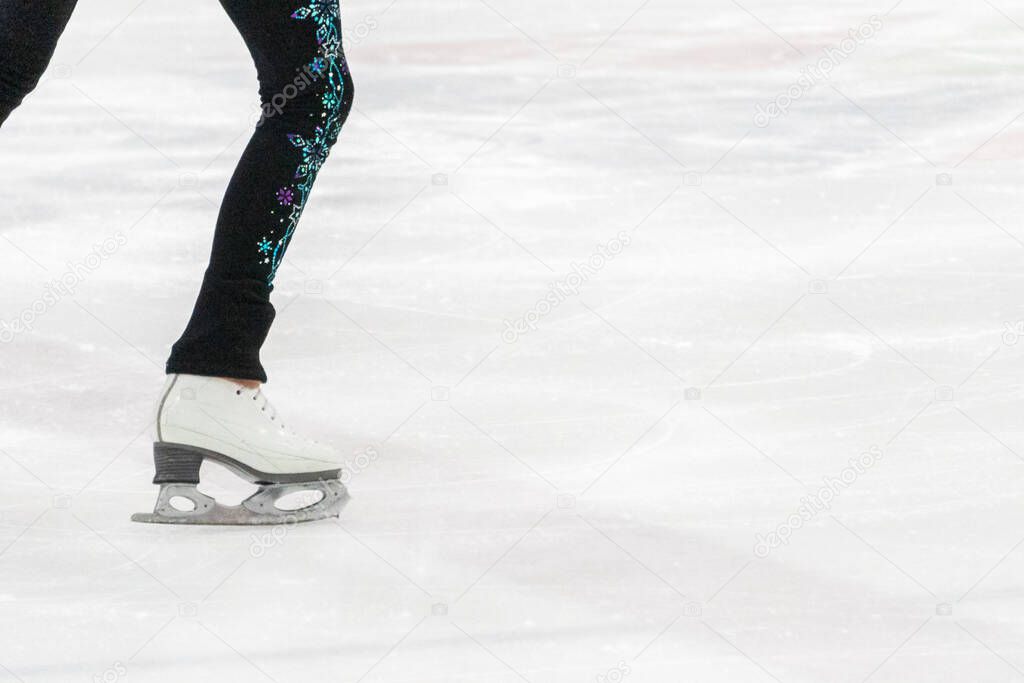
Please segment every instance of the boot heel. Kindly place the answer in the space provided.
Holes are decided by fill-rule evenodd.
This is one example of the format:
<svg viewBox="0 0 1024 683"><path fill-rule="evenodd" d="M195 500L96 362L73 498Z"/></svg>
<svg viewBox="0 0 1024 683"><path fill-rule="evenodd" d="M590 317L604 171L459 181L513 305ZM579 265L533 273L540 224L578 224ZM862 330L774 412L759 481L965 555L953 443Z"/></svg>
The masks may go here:
<svg viewBox="0 0 1024 683"><path fill-rule="evenodd" d="M186 446L156 442L154 448L155 476L153 480L153 484L179 483L196 485L200 482L199 474L203 456L190 448Z"/></svg>

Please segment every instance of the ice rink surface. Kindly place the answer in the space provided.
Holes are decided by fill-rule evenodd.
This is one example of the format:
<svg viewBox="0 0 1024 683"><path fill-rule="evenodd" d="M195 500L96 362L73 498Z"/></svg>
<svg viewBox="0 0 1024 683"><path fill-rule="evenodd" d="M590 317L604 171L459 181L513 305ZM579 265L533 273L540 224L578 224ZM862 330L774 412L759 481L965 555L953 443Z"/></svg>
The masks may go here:
<svg viewBox="0 0 1024 683"><path fill-rule="evenodd" d="M153 506L150 423L165 356L186 321L205 265L218 203L256 112L255 75L240 40L214 0L83 0L43 84L0 134L0 681L577 682L1004 682L1024 680L1024 303L1024 121L1024 2L866 2L526 0L357 0L344 5L346 46L357 83L356 108L313 198L277 284L278 323L265 350L271 399L303 430L342 449L354 499L338 523L259 529L142 526L128 517ZM231 474L210 470L206 489L237 500L245 493ZM71 281L73 293L48 298L49 281Z"/></svg>

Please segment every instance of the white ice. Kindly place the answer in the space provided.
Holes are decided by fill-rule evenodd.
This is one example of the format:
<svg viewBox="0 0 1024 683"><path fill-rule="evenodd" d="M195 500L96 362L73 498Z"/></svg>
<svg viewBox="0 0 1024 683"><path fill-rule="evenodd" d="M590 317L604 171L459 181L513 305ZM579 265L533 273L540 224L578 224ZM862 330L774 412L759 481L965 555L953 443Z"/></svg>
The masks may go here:
<svg viewBox="0 0 1024 683"><path fill-rule="evenodd" d="M272 399L300 428L346 453L354 498L340 521L266 530L142 526L128 518L154 504L149 427L165 356L188 316L207 254L218 202L253 121L256 77L240 40L214 0L83 0L43 84L0 133L0 321L27 317L32 329L0 335L0 682L138 681L711 682L1017 681L1024 677L1024 400L1020 380L1024 362L1024 197L1024 4L1020 0L844 2L687 0L351 0L343 9L358 102L277 280L278 323L265 350ZM538 304L621 231L630 243L554 306ZM805 83L784 114L760 126L754 117L829 53L836 62L830 78ZM838 57L834 50L876 14L874 35ZM208 486L225 496L244 494L231 475L211 470ZM47 283L71 271L75 293L44 301ZM513 340L504 325L534 311L535 327ZM758 552L757 537L783 527L787 543ZM121 233L126 243L97 263L93 248ZM802 500L835 498L797 521Z"/></svg>

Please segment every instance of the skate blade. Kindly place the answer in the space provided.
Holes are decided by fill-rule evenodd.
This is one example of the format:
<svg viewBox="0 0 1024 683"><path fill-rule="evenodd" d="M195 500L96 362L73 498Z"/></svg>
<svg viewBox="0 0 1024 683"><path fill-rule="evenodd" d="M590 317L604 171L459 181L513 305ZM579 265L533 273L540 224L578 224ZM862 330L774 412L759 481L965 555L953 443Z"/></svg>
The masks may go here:
<svg viewBox="0 0 1024 683"><path fill-rule="evenodd" d="M132 522L162 524L242 526L287 525L309 522L338 517L351 498L346 488L339 480L330 480L265 486L237 506L221 505L212 498L201 493L192 484L166 484L162 485L154 511L150 513L134 513L131 518ZM276 500L291 493L309 490L323 492L322 499L306 507L293 510L283 510L276 507ZM179 510L171 505L172 498L184 498L193 502L195 509L188 511Z"/></svg>

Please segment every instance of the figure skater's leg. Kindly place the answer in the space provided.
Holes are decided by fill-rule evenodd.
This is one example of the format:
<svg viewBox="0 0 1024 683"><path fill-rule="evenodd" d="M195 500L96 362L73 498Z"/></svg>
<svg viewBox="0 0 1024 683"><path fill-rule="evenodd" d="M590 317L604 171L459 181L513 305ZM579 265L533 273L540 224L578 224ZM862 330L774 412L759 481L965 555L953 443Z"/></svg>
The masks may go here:
<svg viewBox="0 0 1024 683"><path fill-rule="evenodd" d="M342 47L338 0L220 0L252 53L258 74L264 114L230 182L219 214L211 258L193 314L183 337L174 345L166 372L233 378L237 380L267 381L258 354L276 314L269 300L274 278L312 192L314 182L344 124L352 104L353 86Z"/></svg>
<svg viewBox="0 0 1024 683"><path fill-rule="evenodd" d="M266 381L258 353L275 315L269 300L274 276L312 191L313 183L339 133L351 106L352 86L342 50L337 0L221 0L252 52L259 76L264 115L229 185L216 230L212 256L191 322L168 362L169 377L158 403L154 483L162 486L153 512L134 515L135 521L192 524L282 524L337 516L348 499L335 450L299 437L287 427L261 390L241 386L238 380ZM213 460L259 487L256 493L236 507L225 506L198 490L202 462ZM278 509L277 501L294 493L311 494L316 498L300 509ZM180 497L191 501L192 509L180 510L171 502Z"/></svg>
<svg viewBox="0 0 1024 683"><path fill-rule="evenodd" d="M10 114L36 86L52 57L58 41L75 7L76 0L0 0L0 126Z"/></svg>

